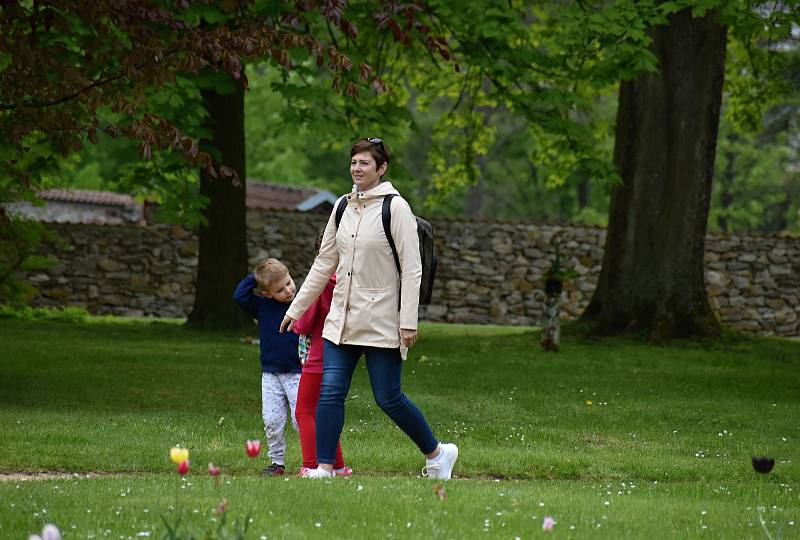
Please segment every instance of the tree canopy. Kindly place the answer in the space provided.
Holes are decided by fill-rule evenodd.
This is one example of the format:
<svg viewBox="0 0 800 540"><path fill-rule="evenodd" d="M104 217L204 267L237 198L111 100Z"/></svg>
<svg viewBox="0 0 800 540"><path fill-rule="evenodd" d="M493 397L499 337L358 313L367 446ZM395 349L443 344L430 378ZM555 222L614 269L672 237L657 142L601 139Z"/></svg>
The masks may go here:
<svg viewBox="0 0 800 540"><path fill-rule="evenodd" d="M752 3L744 0L639 0L539 2L524 0L430 0L423 5L393 1L283 1L167 2L130 0L90 6L80 2L11 2L0 10L0 167L0 202L31 197L50 182L76 183L76 176L94 176L93 184L157 197L174 216L191 225L204 221L199 210L210 202L198 188L196 169L235 177L235 170L215 162L217 151L196 142L209 136L208 110L203 103L203 88L224 91L226 83L249 89L244 100L248 174L269 181L318 185L340 191L347 188L346 170L336 162L354 138L379 135L390 141L395 154L390 175L401 180L415 207L430 215L578 221L606 225L611 195L623 180L611 154L618 140L617 93L621 85L661 70L653 33L669 26L678 12L697 20L707 16L726 28L725 81L709 226L713 230L799 230L796 103L798 94L797 1Z"/></svg>

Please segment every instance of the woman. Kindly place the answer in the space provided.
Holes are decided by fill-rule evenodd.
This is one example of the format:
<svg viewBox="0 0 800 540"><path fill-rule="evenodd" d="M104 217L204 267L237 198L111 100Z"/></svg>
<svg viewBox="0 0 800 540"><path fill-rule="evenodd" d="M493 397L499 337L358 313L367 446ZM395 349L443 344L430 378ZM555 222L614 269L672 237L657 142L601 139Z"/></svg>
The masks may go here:
<svg viewBox="0 0 800 540"><path fill-rule="evenodd" d="M403 393L401 387L402 362L408 347L413 346L417 338L417 320L421 267L416 221L407 202L397 195L391 201L391 229L400 262L401 274L399 278L392 252L383 230L382 207L384 195L399 194L389 182L381 182L389 166L390 152L381 138L360 139L351 149L350 173L354 184L353 192L345 196L348 203L337 227L334 207L325 230L321 247L305 281L288 310L280 329L289 329L321 293L332 274L338 275L331 306L324 328L324 371L317 413L317 438L318 468L307 472L306 478L332 477L336 446L344 423L344 403L357 362L364 353L375 402L414 442L427 459L423 474L432 478L449 479L459 451L455 444L439 444L422 413Z"/></svg>

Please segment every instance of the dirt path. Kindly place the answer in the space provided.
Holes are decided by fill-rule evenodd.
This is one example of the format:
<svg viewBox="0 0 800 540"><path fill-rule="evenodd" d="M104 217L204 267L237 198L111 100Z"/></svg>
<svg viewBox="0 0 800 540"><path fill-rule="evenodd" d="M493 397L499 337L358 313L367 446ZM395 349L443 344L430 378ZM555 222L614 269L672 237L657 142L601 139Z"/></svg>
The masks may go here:
<svg viewBox="0 0 800 540"><path fill-rule="evenodd" d="M42 480L82 478L95 478L117 476L124 476L120 474L89 472L54 472L45 471L33 473L25 472L0 473L0 482L12 482Z"/></svg>

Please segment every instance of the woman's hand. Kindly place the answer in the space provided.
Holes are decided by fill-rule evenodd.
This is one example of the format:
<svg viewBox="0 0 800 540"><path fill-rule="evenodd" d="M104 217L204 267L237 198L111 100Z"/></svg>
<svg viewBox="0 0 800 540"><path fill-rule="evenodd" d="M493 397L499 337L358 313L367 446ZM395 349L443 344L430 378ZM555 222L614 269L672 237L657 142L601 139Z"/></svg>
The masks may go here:
<svg viewBox="0 0 800 540"><path fill-rule="evenodd" d="M280 325L279 329L279 333L284 333L285 329L290 331L293 330L293 327L295 320L290 317L287 314L283 319Z"/></svg>
<svg viewBox="0 0 800 540"><path fill-rule="evenodd" d="M404 329L400 328L400 335L401 341L404 346L409 348L413 346L417 339L417 334L418 334L416 329Z"/></svg>

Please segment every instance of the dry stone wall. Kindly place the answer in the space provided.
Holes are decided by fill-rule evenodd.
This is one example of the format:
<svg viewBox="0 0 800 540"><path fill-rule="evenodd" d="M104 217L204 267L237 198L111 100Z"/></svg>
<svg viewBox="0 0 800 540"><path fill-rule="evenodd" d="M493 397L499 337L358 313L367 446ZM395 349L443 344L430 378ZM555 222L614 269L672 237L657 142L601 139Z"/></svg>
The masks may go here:
<svg viewBox="0 0 800 540"><path fill-rule="evenodd" d="M563 265L575 269L581 276L566 285L562 297L564 318L578 317L589 301L599 273L606 232L600 228L514 223L435 220L439 265L432 304L421 309L422 320L517 325L538 325L543 315L543 294L542 275L554 259L555 245L559 244ZM26 276L41 291L33 304L55 306L76 305L98 314L183 317L192 309L197 258L197 238L193 233L177 226L159 225L146 227L52 224L69 249L46 245L46 251L57 256L59 263L51 269ZM711 303L723 322L734 328L759 334L793 336L800 335L800 239L788 237L708 235L706 243L706 282ZM248 244L251 265L262 257L273 256L286 262L299 286L312 261L314 240L328 216L290 211L250 211L247 216Z"/></svg>

